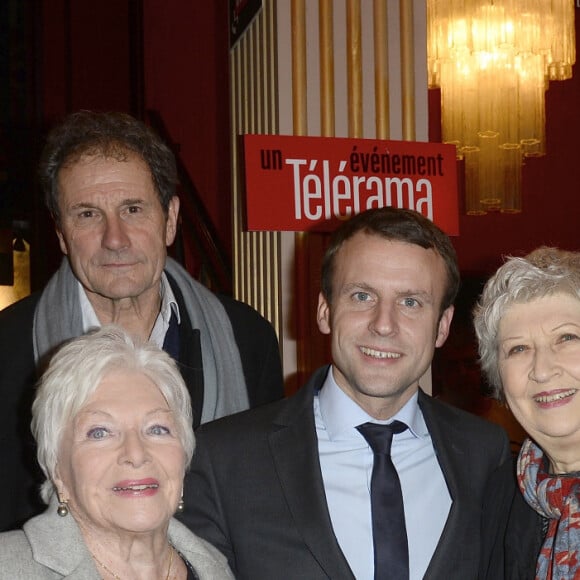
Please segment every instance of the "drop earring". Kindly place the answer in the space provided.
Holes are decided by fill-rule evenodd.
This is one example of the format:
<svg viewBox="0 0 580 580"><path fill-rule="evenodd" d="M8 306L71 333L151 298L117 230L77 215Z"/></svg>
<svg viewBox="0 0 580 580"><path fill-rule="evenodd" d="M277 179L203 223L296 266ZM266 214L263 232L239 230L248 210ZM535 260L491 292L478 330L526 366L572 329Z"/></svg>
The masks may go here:
<svg viewBox="0 0 580 580"><path fill-rule="evenodd" d="M69 511L68 506L68 502L66 501L60 501L59 499L59 504L57 510L57 514L61 517L65 517L68 515Z"/></svg>
<svg viewBox="0 0 580 580"><path fill-rule="evenodd" d="M57 514L61 517L65 517L67 516L69 512L68 505L68 501L66 500L61 499L61 495L59 492L58 497L59 504L57 510Z"/></svg>
<svg viewBox="0 0 580 580"><path fill-rule="evenodd" d="M177 505L177 511L178 513L182 513L184 509L184 503L183 496L182 496Z"/></svg>

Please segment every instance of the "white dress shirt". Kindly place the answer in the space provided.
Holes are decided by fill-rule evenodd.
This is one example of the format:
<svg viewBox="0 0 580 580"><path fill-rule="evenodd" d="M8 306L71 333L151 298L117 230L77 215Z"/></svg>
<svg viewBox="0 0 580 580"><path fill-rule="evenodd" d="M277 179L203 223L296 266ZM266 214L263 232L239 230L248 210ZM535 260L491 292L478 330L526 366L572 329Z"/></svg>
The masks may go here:
<svg viewBox="0 0 580 580"><path fill-rule="evenodd" d="M162 349L169 324L172 312L175 312L179 323L180 320L179 308L172 290L166 275L162 273L160 284L161 306L160 312L156 320L149 338L154 343ZM101 324L90 301L82 284L78 282L80 304L82 313L83 329L86 334L91 328L100 328Z"/></svg>
<svg viewBox="0 0 580 580"><path fill-rule="evenodd" d="M451 498L420 408L417 392L396 415L387 421L379 421L371 417L336 385L331 369L319 394L314 399L314 412L321 468L330 516L337 540L357 580L373 580L374 572L370 488L373 464L373 452L364 438L355 427L369 421L384 424L396 419L405 423L409 428L402 433L394 435L391 454L401 482L409 549L410 580L418 580L423 578L443 530L451 505Z"/></svg>

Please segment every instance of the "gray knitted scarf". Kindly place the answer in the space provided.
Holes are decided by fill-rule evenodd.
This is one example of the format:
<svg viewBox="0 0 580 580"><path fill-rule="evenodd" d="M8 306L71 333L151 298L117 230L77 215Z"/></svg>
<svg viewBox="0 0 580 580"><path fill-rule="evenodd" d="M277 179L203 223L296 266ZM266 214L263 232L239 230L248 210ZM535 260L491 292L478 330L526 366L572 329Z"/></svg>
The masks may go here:
<svg viewBox="0 0 580 580"><path fill-rule="evenodd" d="M165 271L175 282L181 291L192 327L200 330L204 385L203 405L201 424L249 408L249 401L240 357L230 321L220 301L206 288L190 276L187 271L171 258L167 258ZM64 342L83 333L82 314L78 296L78 282L70 268L68 259L64 258L59 269L48 283L41 296L35 312L33 330L34 353L37 364Z"/></svg>

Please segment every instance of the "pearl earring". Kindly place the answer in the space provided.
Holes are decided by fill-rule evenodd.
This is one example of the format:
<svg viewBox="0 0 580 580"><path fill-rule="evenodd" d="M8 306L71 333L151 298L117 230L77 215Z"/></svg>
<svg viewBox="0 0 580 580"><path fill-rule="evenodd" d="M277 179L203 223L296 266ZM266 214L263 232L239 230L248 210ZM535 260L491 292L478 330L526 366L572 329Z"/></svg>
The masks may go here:
<svg viewBox="0 0 580 580"><path fill-rule="evenodd" d="M57 510L57 514L61 517L65 517L68 515L69 511L68 507L68 503L66 500L64 501L59 500L59 504Z"/></svg>
<svg viewBox="0 0 580 580"><path fill-rule="evenodd" d="M178 503L177 507L177 511L178 513L182 513L184 509L184 501L182 496L180 500Z"/></svg>

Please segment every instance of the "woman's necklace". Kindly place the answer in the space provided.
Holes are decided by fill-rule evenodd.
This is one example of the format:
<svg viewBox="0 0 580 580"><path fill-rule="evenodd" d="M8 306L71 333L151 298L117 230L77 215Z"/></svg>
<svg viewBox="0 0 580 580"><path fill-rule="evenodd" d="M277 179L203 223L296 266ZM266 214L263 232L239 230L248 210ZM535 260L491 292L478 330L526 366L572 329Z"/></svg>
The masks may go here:
<svg viewBox="0 0 580 580"><path fill-rule="evenodd" d="M91 552L91 554L95 561L110 575L116 580L122 580L122 578L110 569L102 562ZM168 569L167 574L165 580L169 580L172 567L173 558L174 550L170 544L169 548L170 552L170 556Z"/></svg>

